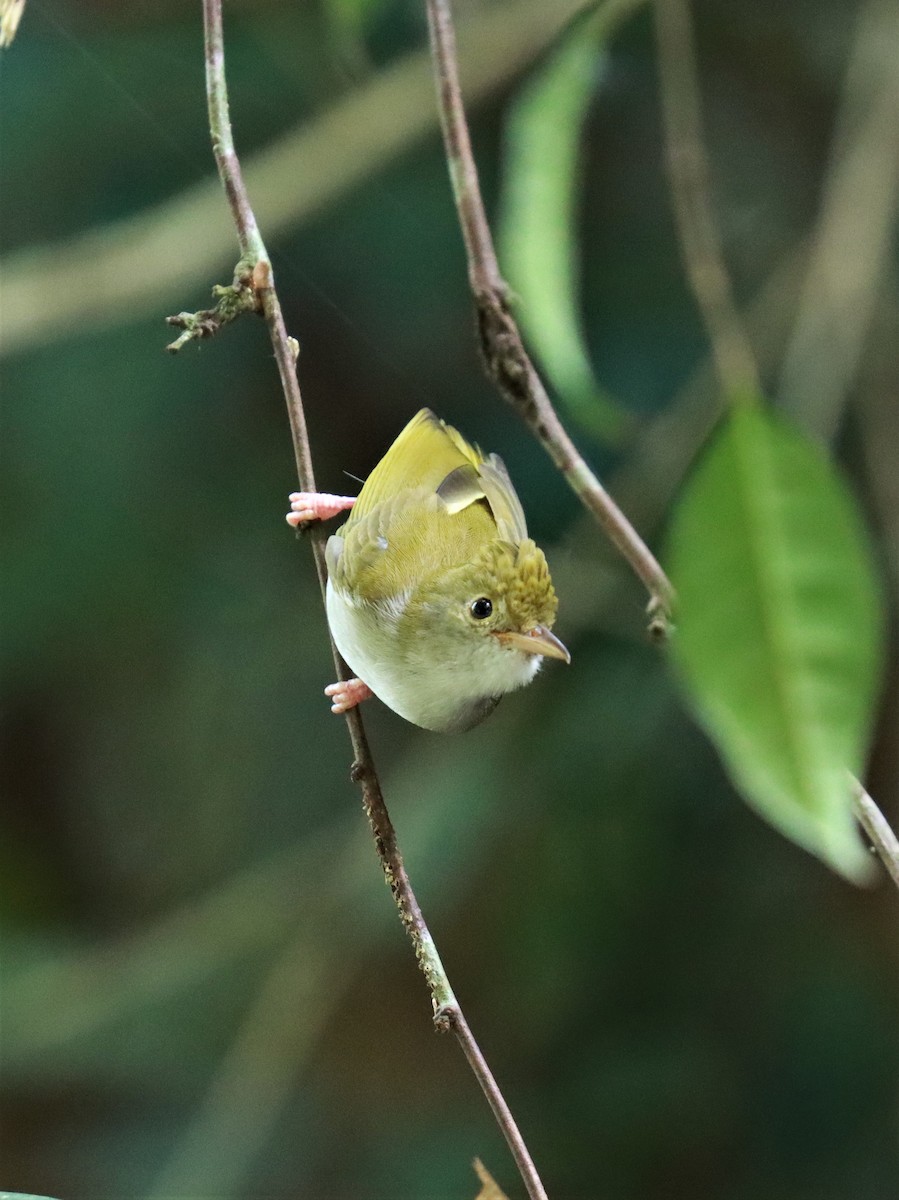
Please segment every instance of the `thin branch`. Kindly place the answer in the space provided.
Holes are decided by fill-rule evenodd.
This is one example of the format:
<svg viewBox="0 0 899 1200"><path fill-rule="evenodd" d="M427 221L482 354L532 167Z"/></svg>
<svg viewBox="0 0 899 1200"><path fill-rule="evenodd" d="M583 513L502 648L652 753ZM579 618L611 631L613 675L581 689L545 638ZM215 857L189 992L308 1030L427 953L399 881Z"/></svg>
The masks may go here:
<svg viewBox="0 0 899 1200"><path fill-rule="evenodd" d="M450 1017L454 1031L479 1081L497 1122L504 1133L529 1196L533 1200L548 1200L539 1175L502 1094L491 1073L459 1007Z"/></svg>
<svg viewBox="0 0 899 1200"><path fill-rule="evenodd" d="M192 312L183 312L166 318L167 324L184 331L165 348L171 353L176 353L192 340L200 340L213 337L226 325L246 311L262 312L259 296L254 289L252 273L254 262L251 257L238 261L232 284L227 286L214 285L212 292L216 299L214 308Z"/></svg>
<svg viewBox="0 0 899 1200"><path fill-rule="evenodd" d="M233 258L233 231L221 205L221 182L212 173L157 204L58 241L24 247L0 259L0 273L6 294L17 298L3 307L0 352L7 354L70 336L75 331L110 327L158 313L160 303L176 291L196 287L196 280L218 275ZM426 47L400 56L359 85L242 160L242 168L258 222L270 239L298 228L430 133L437 123ZM497 0L488 6L474 6L458 32L465 56L471 103L479 102L520 73L577 12L584 0Z"/></svg>
<svg viewBox="0 0 899 1200"><path fill-rule="evenodd" d="M431 45L442 129L455 200L467 252L469 279L478 314L480 340L488 373L504 397L527 424L574 491L650 592L651 631L661 637L666 633L674 591L661 566L574 445L558 417L541 380L526 351L518 326L509 309L507 287L502 277L479 186L461 92L453 24L448 0L426 0ZM606 10L611 16L622 15L638 6L636 0L607 0Z"/></svg>
<svg viewBox="0 0 899 1200"><path fill-rule="evenodd" d="M458 1004L409 880L358 709L346 712L345 716L354 754L352 778L359 786L384 876L388 883L431 994L435 1025L440 1031L452 1030L488 1099L513 1154L532 1200L547 1200L520 1133ZM287 334L269 259L248 196L231 131L225 77L221 0L203 0L207 89L213 150L237 231L242 260L252 263L250 283L265 316L287 405L300 488L312 492L316 490L310 447L296 367L296 343ZM313 534L312 547L319 582L324 593L327 576L322 538ZM349 674L332 640L331 645L338 678L345 681Z"/></svg>
<svg viewBox="0 0 899 1200"><path fill-rule="evenodd" d="M706 326L723 392L732 401L745 387L760 391L756 362L733 297L709 192L709 171L703 140L694 37L688 0L655 0L655 24L670 183L685 267ZM899 888L899 848L896 837L885 818L859 781L850 775L854 812L894 882Z"/></svg>
<svg viewBox="0 0 899 1200"><path fill-rule="evenodd" d="M899 840L876 804L859 781L850 776L852 788L853 807L857 820L868 836L875 850L894 883L899 889Z"/></svg>
<svg viewBox="0 0 899 1200"><path fill-rule="evenodd" d="M860 364L879 296L883 293L889 269L899 188L899 6L894 0L868 0L862 5L849 59L811 253L791 340L780 371L779 398L784 409L824 442L832 441Z"/></svg>
<svg viewBox="0 0 899 1200"><path fill-rule="evenodd" d="M688 7L682 0L655 0L655 24L661 101L672 202L686 271L705 324L723 390L729 398L745 390L760 391L755 358L738 315L710 197L710 171L703 138L695 51Z"/></svg>

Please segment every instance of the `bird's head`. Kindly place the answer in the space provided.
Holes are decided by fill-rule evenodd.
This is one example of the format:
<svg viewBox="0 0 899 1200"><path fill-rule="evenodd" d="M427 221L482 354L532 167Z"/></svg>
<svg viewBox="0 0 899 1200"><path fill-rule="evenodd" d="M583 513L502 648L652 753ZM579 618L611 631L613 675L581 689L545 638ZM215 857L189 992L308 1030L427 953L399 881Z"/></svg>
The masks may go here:
<svg viewBox="0 0 899 1200"><path fill-rule="evenodd" d="M558 606L545 555L529 537L516 546L500 540L490 542L469 562L426 580L410 607L419 611L427 610L428 640L448 655L479 660L512 668L511 654L518 663L518 669L530 678L544 656L570 662L569 652L551 630Z"/></svg>

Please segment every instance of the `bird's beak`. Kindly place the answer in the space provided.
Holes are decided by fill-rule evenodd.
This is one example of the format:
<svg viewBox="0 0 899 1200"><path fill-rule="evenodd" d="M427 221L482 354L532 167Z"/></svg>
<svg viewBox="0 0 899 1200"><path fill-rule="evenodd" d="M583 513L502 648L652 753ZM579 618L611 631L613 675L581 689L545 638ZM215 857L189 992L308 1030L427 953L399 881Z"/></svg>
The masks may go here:
<svg viewBox="0 0 899 1200"><path fill-rule="evenodd" d="M499 632L494 635L502 644L529 654L535 654L558 659L570 664L571 658L570 653L560 639L553 634L550 630L542 626L537 626L526 633L510 632Z"/></svg>

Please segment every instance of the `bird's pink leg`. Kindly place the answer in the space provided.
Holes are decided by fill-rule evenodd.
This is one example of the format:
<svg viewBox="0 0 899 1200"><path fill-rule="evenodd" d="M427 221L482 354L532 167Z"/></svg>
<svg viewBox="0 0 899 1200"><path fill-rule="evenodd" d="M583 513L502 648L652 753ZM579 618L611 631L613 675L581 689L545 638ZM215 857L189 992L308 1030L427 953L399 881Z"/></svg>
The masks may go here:
<svg viewBox="0 0 899 1200"><path fill-rule="evenodd" d="M333 683L324 689L325 694L332 699L331 711L337 715L347 711L373 695L371 690L360 678L353 678L349 680Z"/></svg>
<svg viewBox="0 0 899 1200"><path fill-rule="evenodd" d="M287 523L296 528L311 520L325 520L353 507L356 498L319 493L294 492L289 496L292 511L286 515Z"/></svg>

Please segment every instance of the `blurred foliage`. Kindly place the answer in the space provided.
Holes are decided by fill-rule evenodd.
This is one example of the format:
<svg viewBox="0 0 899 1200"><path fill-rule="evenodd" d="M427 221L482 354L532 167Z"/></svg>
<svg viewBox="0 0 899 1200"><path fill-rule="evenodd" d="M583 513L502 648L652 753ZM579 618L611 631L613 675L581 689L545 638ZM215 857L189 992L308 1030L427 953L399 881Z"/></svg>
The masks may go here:
<svg viewBox="0 0 899 1200"><path fill-rule="evenodd" d="M50 1200L50 1198L30 1195L26 1195L22 1193L18 1193L0 1192L0 1200Z"/></svg>
<svg viewBox="0 0 899 1200"><path fill-rule="evenodd" d="M502 1140L454 1043L432 1034L426 994L379 872L349 773L347 736L320 694L330 674L322 610L307 548L282 522L294 475L287 423L264 328L249 318L172 360L164 316L203 301L215 279L199 278L151 318L55 336L3 360L3 802L0 887L7 957L3 979L3 1186L75 1200L128 1197L460 1197L474 1194L470 1162L479 1155L508 1194L520 1194ZM409 868L461 1000L556 1200L583 1196L803 1200L883 1200L897 1180L896 893L854 890L746 811L643 635L643 595L479 371L460 241L435 124L432 134L271 246L290 330L302 341L301 372L320 486L336 492L369 470L410 414L424 402L506 460L561 592L559 632L573 650L573 667L549 671L477 730L458 738L425 734L372 703L367 723ZM97 0L33 0L3 64L3 253L97 229L146 207L210 175L199 5L120 6ZM714 391L683 388L705 358L705 338L681 270L662 163L651 27L644 11L617 31L583 120L579 211L580 319L596 379L635 419L633 440L618 452L585 434L584 448L651 539L716 411ZM698 0L696 15L716 204L739 298L751 307L764 297L757 351L770 380L793 318L802 243L813 235L859 9L849 0ZM297 3L228 4L226 32L232 117L243 154L264 146L426 40L422 8L412 0ZM842 398L833 450L860 499L890 582L891 646L868 783L895 826L899 805L899 666L894 645L899 546L896 240L886 247L862 363ZM476 109L472 135L492 211L504 182L503 137L524 78ZM460 23L485 5L459 1Z"/></svg>
<svg viewBox="0 0 899 1200"><path fill-rule="evenodd" d="M522 325L563 405L586 431L614 444L621 439L624 415L613 398L598 386L584 341L580 313L576 207L582 121L601 74L603 43L628 11L615 12L614 19L606 19L606 6L577 21L549 62L522 91L509 115L500 232L501 259L516 300Z"/></svg>
<svg viewBox="0 0 899 1200"><path fill-rule="evenodd" d="M870 880L871 867L853 823L850 774L861 774L869 742L873 703L879 687L883 651L878 587L867 542L852 500L816 446L767 411L759 397L739 394L680 500L671 522L671 574L678 597L678 630L670 645L700 719L750 802L789 837L856 882Z"/></svg>

